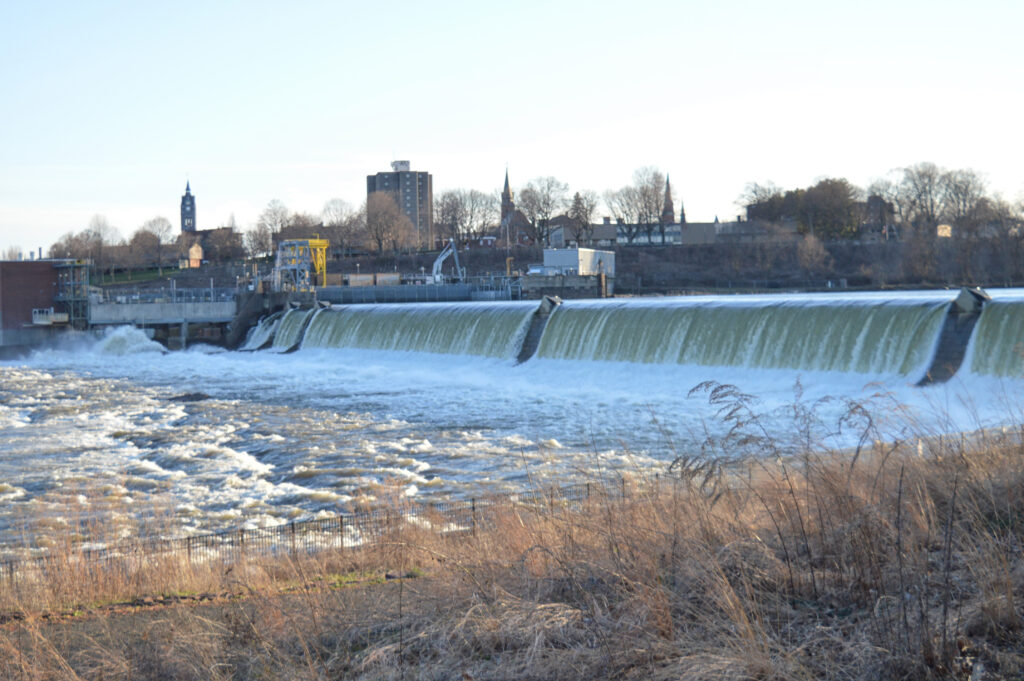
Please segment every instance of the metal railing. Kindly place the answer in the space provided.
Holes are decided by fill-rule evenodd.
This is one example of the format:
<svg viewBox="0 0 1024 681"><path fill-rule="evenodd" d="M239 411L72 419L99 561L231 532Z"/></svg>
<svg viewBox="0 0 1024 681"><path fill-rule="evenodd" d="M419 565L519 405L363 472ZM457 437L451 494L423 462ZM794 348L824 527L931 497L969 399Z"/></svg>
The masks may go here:
<svg viewBox="0 0 1024 681"><path fill-rule="evenodd" d="M123 304L171 303L226 302L233 302L238 291L234 288L214 287L178 288L173 286L168 288L138 289L103 289L98 295L100 300L96 302Z"/></svg>

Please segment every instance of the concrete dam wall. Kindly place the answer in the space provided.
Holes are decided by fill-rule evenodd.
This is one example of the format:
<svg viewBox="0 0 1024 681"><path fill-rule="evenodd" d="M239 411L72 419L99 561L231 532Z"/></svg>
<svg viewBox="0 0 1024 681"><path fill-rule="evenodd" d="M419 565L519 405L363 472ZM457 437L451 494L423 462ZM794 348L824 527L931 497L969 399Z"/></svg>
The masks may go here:
<svg viewBox="0 0 1024 681"><path fill-rule="evenodd" d="M540 360L715 366L903 376L920 385L948 380L965 364L975 372L1017 376L1024 372L1024 355L1014 350L1024 337L1024 302L1004 305L991 304L983 293L909 296L874 294L661 298L576 301L502 302L345 305L291 311L262 323L251 334L246 348L346 348L492 357L517 363Z"/></svg>

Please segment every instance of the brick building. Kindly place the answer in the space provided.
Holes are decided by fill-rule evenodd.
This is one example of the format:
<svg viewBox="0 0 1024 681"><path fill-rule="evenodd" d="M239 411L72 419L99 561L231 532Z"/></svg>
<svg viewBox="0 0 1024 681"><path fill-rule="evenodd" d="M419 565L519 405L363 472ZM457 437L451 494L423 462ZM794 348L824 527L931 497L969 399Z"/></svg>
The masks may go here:
<svg viewBox="0 0 1024 681"><path fill-rule="evenodd" d="M58 284L58 272L51 260L32 261L0 261L0 352L22 349L44 341L49 338L52 328L33 325L33 309L48 309L54 307Z"/></svg>

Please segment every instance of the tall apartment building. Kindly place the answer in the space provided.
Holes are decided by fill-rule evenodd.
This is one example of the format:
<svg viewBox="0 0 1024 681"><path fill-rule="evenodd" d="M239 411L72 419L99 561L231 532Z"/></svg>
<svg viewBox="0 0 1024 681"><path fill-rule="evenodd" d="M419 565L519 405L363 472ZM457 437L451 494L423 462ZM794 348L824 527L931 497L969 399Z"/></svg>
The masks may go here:
<svg viewBox="0 0 1024 681"><path fill-rule="evenodd" d="M392 172L383 172L367 176L367 197L374 192L389 192L393 197L400 210L410 219L418 234L420 243L431 248L434 246L433 223L433 214L432 177L428 172L411 171L410 161L392 161Z"/></svg>

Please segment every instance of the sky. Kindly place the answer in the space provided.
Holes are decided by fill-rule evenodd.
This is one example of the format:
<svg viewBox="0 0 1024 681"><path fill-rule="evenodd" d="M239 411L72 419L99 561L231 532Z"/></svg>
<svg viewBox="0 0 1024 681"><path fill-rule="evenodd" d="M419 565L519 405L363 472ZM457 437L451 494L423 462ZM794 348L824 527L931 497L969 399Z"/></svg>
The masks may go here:
<svg viewBox="0 0 1024 681"><path fill-rule="evenodd" d="M413 169L432 173L435 195L446 189L500 190L507 169L514 190L537 176L554 176L574 190L615 190L630 183L634 169L651 165L667 173L690 222L731 218L746 183L770 181L785 188L805 187L824 177L843 177L863 187L897 169L928 160L946 168L973 168L1006 200L1024 200L1024 55L1018 43L1024 8L1020 0L823 2L819 0L627 2L560 0L389 2L191 2L10 2L0 2L0 254L10 247L45 250L65 233L82 231L99 214L127 238L147 220L164 215L179 230L179 204L187 181L192 184L200 230L235 222L246 230L271 200L280 200L292 211L319 214L327 200L365 201L366 175L389 170L391 160L409 159Z"/></svg>

